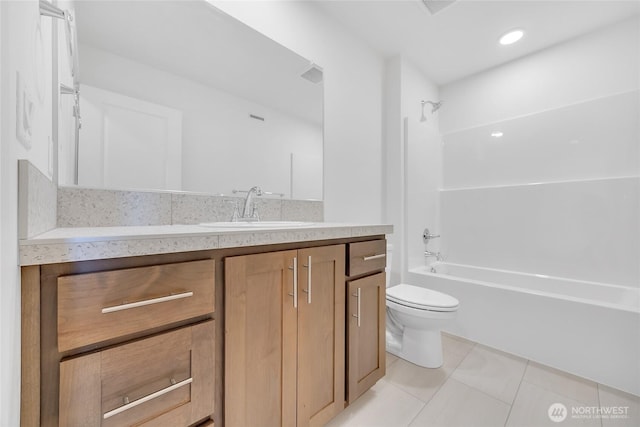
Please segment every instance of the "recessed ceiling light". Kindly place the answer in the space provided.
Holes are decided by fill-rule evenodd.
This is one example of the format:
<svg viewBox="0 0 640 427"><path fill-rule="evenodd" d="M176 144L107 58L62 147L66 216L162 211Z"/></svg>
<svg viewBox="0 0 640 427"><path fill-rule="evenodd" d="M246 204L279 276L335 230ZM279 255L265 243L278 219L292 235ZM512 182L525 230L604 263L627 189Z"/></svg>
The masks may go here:
<svg viewBox="0 0 640 427"><path fill-rule="evenodd" d="M502 45L509 45L514 43L518 41L523 37L525 31L518 29L507 32L507 33L500 37L499 42Z"/></svg>
<svg viewBox="0 0 640 427"><path fill-rule="evenodd" d="M491 133L491 135L492 137L499 138L503 136L503 132L497 131L495 131Z"/></svg>

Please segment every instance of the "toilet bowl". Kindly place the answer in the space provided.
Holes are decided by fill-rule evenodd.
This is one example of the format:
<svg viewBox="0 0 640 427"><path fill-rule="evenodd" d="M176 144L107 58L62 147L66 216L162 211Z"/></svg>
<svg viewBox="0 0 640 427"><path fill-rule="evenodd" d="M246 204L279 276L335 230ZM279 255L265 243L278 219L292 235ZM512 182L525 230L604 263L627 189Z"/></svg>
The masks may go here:
<svg viewBox="0 0 640 427"><path fill-rule="evenodd" d="M441 329L449 321L455 317L459 304L458 300L447 294L424 288L407 284L400 284L387 288L386 304L387 308L387 328L386 332L387 344L387 351L397 356L420 366L431 368L439 368L443 363L443 357L441 335Z"/></svg>
<svg viewBox="0 0 640 427"><path fill-rule="evenodd" d="M390 285L391 274L392 245L387 245L387 272L386 305L387 309L386 332L386 350L390 353L417 365L429 368L439 368L443 363L441 329L456 316L459 304L457 299L444 293L417 286L405 284Z"/></svg>

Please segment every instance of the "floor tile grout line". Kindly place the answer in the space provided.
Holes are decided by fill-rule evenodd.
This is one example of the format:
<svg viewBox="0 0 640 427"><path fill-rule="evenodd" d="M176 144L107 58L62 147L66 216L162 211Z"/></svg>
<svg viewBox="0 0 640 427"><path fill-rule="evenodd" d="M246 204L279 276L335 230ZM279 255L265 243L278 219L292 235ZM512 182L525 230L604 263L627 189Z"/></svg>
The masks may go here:
<svg viewBox="0 0 640 427"><path fill-rule="evenodd" d="M411 397L417 400L422 404L419 411L417 411L416 415L412 418L406 426L407 427L409 427L411 424L424 409L426 406L426 402L409 392L389 381L387 381L387 385L391 386L395 388L399 391L406 394Z"/></svg>
<svg viewBox="0 0 640 427"><path fill-rule="evenodd" d="M528 368L530 363L530 359L529 361L528 359L525 365L525 369L523 371L522 376L518 385L518 387L515 394L514 395L512 402L509 408L509 411L505 420L504 426L506 427L509 421L513 408L513 406L518 396L521 387Z"/></svg>
<svg viewBox="0 0 640 427"><path fill-rule="evenodd" d="M475 346L475 342L471 349L462 358L445 378L443 382L439 385L431 397L425 402L425 406L438 394L443 386L452 376L455 371L471 352L472 351L474 346ZM421 401L423 400L418 397Z"/></svg>
<svg viewBox="0 0 640 427"><path fill-rule="evenodd" d="M449 378L460 383L467 387L471 388L476 391L492 399L505 405L512 406L507 402L490 394L487 392L476 387L472 385L470 385L459 379L455 378Z"/></svg>
<svg viewBox="0 0 640 427"><path fill-rule="evenodd" d="M545 391L548 392L553 393L561 397L584 405L590 406L593 404L590 402L586 402L582 400L575 397L568 396L560 392L556 389L535 383L529 380L523 380L523 382L527 382L530 385ZM599 393L597 387L600 383L594 383L596 387L596 394L597 400L599 403Z"/></svg>
<svg viewBox="0 0 640 427"><path fill-rule="evenodd" d="M424 409L429 402L439 393L443 385L450 379L452 375L458 367L470 353L473 348L473 346L469 351L451 371L445 378L444 380L437 388L430 398L426 401L410 392L396 385L391 382L389 384L393 385L399 389L415 398L424 403L424 405L420 412ZM400 357L393 362L394 363L401 359ZM475 346L475 342L473 345ZM416 418L414 418L411 422Z"/></svg>
<svg viewBox="0 0 640 427"><path fill-rule="evenodd" d="M422 407L420 409L416 414L410 421L406 426L406 427L410 427L412 423L416 420L423 410L426 408L427 404L428 403L423 403Z"/></svg>

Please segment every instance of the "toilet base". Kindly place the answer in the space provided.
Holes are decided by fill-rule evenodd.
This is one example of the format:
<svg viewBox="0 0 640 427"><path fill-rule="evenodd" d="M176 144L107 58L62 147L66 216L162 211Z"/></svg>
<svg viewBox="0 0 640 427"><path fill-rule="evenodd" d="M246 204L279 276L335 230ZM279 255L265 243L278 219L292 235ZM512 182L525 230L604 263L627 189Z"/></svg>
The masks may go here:
<svg viewBox="0 0 640 427"><path fill-rule="evenodd" d="M387 330L387 341L386 350L390 353L410 362L423 367L435 369L443 366L443 355L441 334L439 329L435 330L421 330L404 327L402 335L395 334Z"/></svg>

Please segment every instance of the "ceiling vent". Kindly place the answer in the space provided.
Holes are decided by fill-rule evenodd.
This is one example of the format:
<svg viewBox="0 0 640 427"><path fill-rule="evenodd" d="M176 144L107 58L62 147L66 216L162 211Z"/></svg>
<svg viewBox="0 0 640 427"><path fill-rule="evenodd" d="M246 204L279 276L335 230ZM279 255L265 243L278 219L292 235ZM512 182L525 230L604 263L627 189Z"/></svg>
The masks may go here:
<svg viewBox="0 0 640 427"><path fill-rule="evenodd" d="M455 2L457 0L422 0L425 5L433 16L445 8L449 6Z"/></svg>

